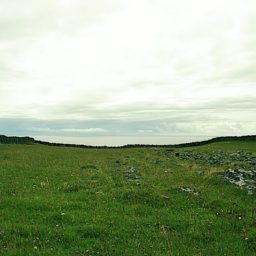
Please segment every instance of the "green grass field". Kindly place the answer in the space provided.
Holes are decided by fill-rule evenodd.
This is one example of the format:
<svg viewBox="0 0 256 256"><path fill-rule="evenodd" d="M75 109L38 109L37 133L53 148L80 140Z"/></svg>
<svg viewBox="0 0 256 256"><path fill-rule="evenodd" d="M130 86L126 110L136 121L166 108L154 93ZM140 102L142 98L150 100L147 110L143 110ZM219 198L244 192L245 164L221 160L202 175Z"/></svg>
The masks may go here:
<svg viewBox="0 0 256 256"><path fill-rule="evenodd" d="M256 255L256 195L248 195L247 191L225 181L220 175L228 167L226 163L215 165L188 160L182 160L174 155L190 150L212 154L212 152L246 152L256 156L256 142L231 142L214 143L200 147L175 149L173 152L166 148L84 149L46 146L42 145L0 145L0 256L63 255L67 256L100 255L118 256L123 255L150 255L155 256L159 255L184 256L188 255L201 256L219 255L242 256ZM187 193L180 190L185 187L193 189L194 193ZM229 163L238 166L245 163Z"/></svg>

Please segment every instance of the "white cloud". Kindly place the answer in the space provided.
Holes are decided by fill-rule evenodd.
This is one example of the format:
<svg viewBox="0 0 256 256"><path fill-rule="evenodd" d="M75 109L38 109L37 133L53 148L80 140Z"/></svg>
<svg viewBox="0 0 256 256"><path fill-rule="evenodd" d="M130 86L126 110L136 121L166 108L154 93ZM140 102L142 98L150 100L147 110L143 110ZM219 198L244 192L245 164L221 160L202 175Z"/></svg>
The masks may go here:
<svg viewBox="0 0 256 256"><path fill-rule="evenodd" d="M40 132L51 132L56 133L60 132L75 133L103 133L108 131L102 128L64 128L60 129L46 128L36 127L32 127L28 129L31 131Z"/></svg>
<svg viewBox="0 0 256 256"><path fill-rule="evenodd" d="M73 129L64 128L66 129L61 129L61 131L68 132L77 132L84 133L82 132L89 133L93 133L98 132L96 133L101 132L106 132L106 130L101 128L95 128L79 129L71 128Z"/></svg>
<svg viewBox="0 0 256 256"><path fill-rule="evenodd" d="M220 132L225 122L240 124L246 129L243 123L250 122L255 112L255 105L246 103L249 97L252 101L256 99L256 47L255 21L256 5L253 0L244 1L240 0L230 1L190 0L94 0L46 0L39 3L31 0L15 1L2 0L0 4L0 26L3 32L0 43L0 117L25 117L56 120L62 119L86 120L91 119L156 120L190 116L197 117L199 127L204 127L200 120L203 115L205 124L214 117L220 122L217 126ZM237 102L238 106L223 104L231 101Z"/></svg>

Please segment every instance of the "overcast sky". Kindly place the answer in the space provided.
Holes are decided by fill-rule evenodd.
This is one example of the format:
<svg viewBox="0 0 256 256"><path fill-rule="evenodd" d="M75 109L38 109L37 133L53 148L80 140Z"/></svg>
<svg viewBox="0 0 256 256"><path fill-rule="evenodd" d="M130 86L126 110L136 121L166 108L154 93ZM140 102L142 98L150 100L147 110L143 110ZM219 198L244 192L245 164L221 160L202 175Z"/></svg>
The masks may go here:
<svg viewBox="0 0 256 256"><path fill-rule="evenodd" d="M111 136L183 136L187 137L256 134L256 0L72 0L0 0L0 134L15 135L78 137Z"/></svg>

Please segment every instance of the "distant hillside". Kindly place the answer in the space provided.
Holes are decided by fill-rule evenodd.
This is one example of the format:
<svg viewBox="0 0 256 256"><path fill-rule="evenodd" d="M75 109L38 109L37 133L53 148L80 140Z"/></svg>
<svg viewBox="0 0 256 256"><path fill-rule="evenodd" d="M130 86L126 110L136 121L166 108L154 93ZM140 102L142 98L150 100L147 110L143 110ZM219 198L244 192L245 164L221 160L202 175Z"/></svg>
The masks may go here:
<svg viewBox="0 0 256 256"><path fill-rule="evenodd" d="M208 140L204 141L187 143L177 144L171 145L173 144L164 145L144 144L130 144L122 146L110 147L112 146L96 146L84 145L70 144L54 143L39 141L35 140L35 143L44 144L42 145L57 146L73 147L88 148L124 148L145 147L169 147L178 148L185 147L200 146L216 142L235 141L256 141L256 135L249 135L247 136L234 136L218 137Z"/></svg>
<svg viewBox="0 0 256 256"><path fill-rule="evenodd" d="M216 142L220 142L235 141L256 141L256 135L248 135L246 136L232 136L218 137L204 141L197 142L185 143L174 145L171 147L177 147L175 148L183 147L200 146Z"/></svg>
<svg viewBox="0 0 256 256"><path fill-rule="evenodd" d="M240 136L234 136L218 137L208 140L204 141L187 143L162 145L146 144L130 144L122 146L98 146L82 145L74 144L54 143L36 140L34 138L28 137L10 137L2 135L0 135L0 143L5 144L34 144L34 143L46 145L50 146L69 147L90 148L124 148L145 147L171 147L176 148L189 147L200 146L216 142L237 141L256 141L256 135Z"/></svg>
<svg viewBox="0 0 256 256"><path fill-rule="evenodd" d="M36 141L33 138L29 137L15 137L17 136L10 137L2 135L0 135L0 143L3 144L32 144Z"/></svg>

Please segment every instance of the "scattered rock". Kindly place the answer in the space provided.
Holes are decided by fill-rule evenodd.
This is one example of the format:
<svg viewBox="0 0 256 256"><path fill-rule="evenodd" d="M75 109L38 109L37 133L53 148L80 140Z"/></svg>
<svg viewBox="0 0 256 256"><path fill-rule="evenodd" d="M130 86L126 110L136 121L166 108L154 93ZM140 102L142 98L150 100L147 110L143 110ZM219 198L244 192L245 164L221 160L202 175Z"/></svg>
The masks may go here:
<svg viewBox="0 0 256 256"><path fill-rule="evenodd" d="M199 193L192 188L186 187L181 187L180 190L182 192L189 193L194 195L198 195Z"/></svg>
<svg viewBox="0 0 256 256"><path fill-rule="evenodd" d="M140 180L140 176L139 178L137 170L134 166L129 166L125 172L125 174L124 175L127 180L132 181L136 181ZM138 184L136 185L141 185L139 184L141 183L137 182Z"/></svg>
<svg viewBox="0 0 256 256"><path fill-rule="evenodd" d="M255 194L256 192L256 170L246 170L242 168L238 168L238 169L227 169L224 175L224 179L230 183L234 184L238 186L246 189L250 195Z"/></svg>
<svg viewBox="0 0 256 256"><path fill-rule="evenodd" d="M226 170L226 168L230 168L224 173L224 179L231 183L243 188L245 188L248 192L248 194L256 194L256 157L255 153L248 152L242 151L230 152L216 151L208 152L210 151L187 150L172 151L166 150L162 150L160 153L166 157L175 157L181 160L188 161L193 161L193 162L210 166L223 166ZM192 193L198 193L193 190L194 189L186 188L179 189L183 192ZM197 171L197 175L203 175L205 171Z"/></svg>
<svg viewBox="0 0 256 256"><path fill-rule="evenodd" d="M170 197L165 195L161 195L162 198L166 199L170 199Z"/></svg>
<svg viewBox="0 0 256 256"><path fill-rule="evenodd" d="M217 166L226 165L230 166L235 164L236 163L240 165L240 164L244 164L249 165L253 167L256 167L256 156L254 155L250 152L243 152L239 151L230 153L227 152L217 151L210 152L202 151L189 150L176 152L174 151L167 151L167 150L163 152L164 155L170 157L170 156L179 158L181 160L187 160L197 162L197 163L210 165Z"/></svg>
<svg viewBox="0 0 256 256"><path fill-rule="evenodd" d="M126 172L129 173L135 173L136 172L136 168L133 166L129 166Z"/></svg>

